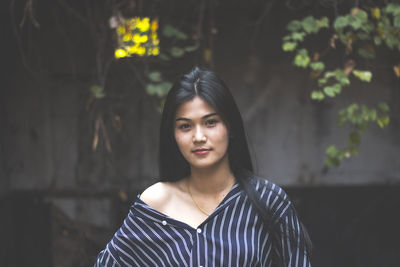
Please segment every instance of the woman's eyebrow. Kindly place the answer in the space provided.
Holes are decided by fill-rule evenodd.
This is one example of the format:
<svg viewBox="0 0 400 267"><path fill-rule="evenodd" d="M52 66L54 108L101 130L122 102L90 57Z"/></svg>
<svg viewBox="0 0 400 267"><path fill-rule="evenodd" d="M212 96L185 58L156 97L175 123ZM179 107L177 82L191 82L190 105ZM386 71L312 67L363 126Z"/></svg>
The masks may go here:
<svg viewBox="0 0 400 267"><path fill-rule="evenodd" d="M181 118L177 118L176 121L192 121L190 119L179 117Z"/></svg>
<svg viewBox="0 0 400 267"><path fill-rule="evenodd" d="M217 115L219 114L215 113L211 113L209 114L208 114L202 117L202 119L205 119L212 116Z"/></svg>
<svg viewBox="0 0 400 267"><path fill-rule="evenodd" d="M212 113L205 115L201 118L204 119L205 119L215 115L218 115L218 113ZM187 118L181 117L180 117L175 120L177 121L190 121L192 120Z"/></svg>

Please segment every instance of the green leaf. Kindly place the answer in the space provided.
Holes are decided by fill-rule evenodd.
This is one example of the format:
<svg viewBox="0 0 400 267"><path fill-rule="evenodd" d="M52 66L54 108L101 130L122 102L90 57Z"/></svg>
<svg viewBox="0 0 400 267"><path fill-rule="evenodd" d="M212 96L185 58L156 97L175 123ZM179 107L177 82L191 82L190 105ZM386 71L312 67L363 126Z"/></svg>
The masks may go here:
<svg viewBox="0 0 400 267"><path fill-rule="evenodd" d="M153 82L160 82L162 81L162 77L161 73L157 71L152 71L154 72L150 72L148 75L149 79Z"/></svg>
<svg viewBox="0 0 400 267"><path fill-rule="evenodd" d="M295 50L295 49L297 45L297 43L293 42L285 42L282 47L283 51L291 51Z"/></svg>
<svg viewBox="0 0 400 267"><path fill-rule="evenodd" d="M366 21L366 22L362 24L361 29L364 31L365 37L361 37L364 35L360 35L361 33L359 35L359 37L363 39L364 40L370 39L370 35L375 29L375 24L370 21Z"/></svg>
<svg viewBox="0 0 400 267"><path fill-rule="evenodd" d="M377 122L380 127L380 128L384 128L384 127L389 125L390 121L390 120L389 116L385 115L386 116L382 116L377 118Z"/></svg>
<svg viewBox="0 0 400 267"><path fill-rule="evenodd" d="M338 84L334 84L332 87L333 90L335 94L337 94L341 93L342 87L341 85L337 83Z"/></svg>
<svg viewBox="0 0 400 267"><path fill-rule="evenodd" d="M308 16L301 22L303 29L308 33L314 33L318 32L319 29L317 21L314 17L310 16Z"/></svg>
<svg viewBox="0 0 400 267"><path fill-rule="evenodd" d="M372 50L369 49L359 48L357 51L359 55L367 59L371 59L375 58L375 52L372 48Z"/></svg>
<svg viewBox="0 0 400 267"><path fill-rule="evenodd" d="M98 85L93 85L90 87L90 91L94 97L100 99L100 98L104 98L105 96L104 88Z"/></svg>
<svg viewBox="0 0 400 267"><path fill-rule="evenodd" d="M336 79L342 86L346 86L350 85L350 81L347 75L345 75L341 77L337 77L337 79Z"/></svg>
<svg viewBox="0 0 400 267"><path fill-rule="evenodd" d="M370 112L369 116L372 121L375 121L377 118L377 113L376 109L372 109Z"/></svg>
<svg viewBox="0 0 400 267"><path fill-rule="evenodd" d="M159 86L159 94L160 92L159 96L163 96L167 95L168 92L172 86L172 83L167 81L160 83Z"/></svg>
<svg viewBox="0 0 400 267"><path fill-rule="evenodd" d="M162 97L166 95L171 87L172 85L172 83L168 82L163 82L161 83L155 84L151 83L147 84L146 88L146 92L150 95L157 95L158 97Z"/></svg>
<svg viewBox="0 0 400 267"><path fill-rule="evenodd" d="M157 85L150 83L146 85L146 91L149 95L153 95L156 94L157 90Z"/></svg>
<svg viewBox="0 0 400 267"><path fill-rule="evenodd" d="M318 80L318 86L320 87L327 83L328 79L326 78L321 78L319 79Z"/></svg>
<svg viewBox="0 0 400 267"><path fill-rule="evenodd" d="M360 29L362 25L362 21L354 18L354 16L352 20L351 18L349 25L355 30L356 30Z"/></svg>
<svg viewBox="0 0 400 267"><path fill-rule="evenodd" d="M287 36L283 37L283 41L290 41L292 39L291 35L285 35Z"/></svg>
<svg viewBox="0 0 400 267"><path fill-rule="evenodd" d="M311 97L313 100L317 100L320 101L324 99L325 98L325 94L324 96L323 92L319 91L313 91L311 95Z"/></svg>
<svg viewBox="0 0 400 267"><path fill-rule="evenodd" d="M365 71L353 70L352 73L358 78L362 81L369 82L371 81L372 77L372 73L369 71Z"/></svg>
<svg viewBox="0 0 400 267"><path fill-rule="evenodd" d="M379 46L382 42L382 39L378 36L374 36L374 41L375 45Z"/></svg>
<svg viewBox="0 0 400 267"><path fill-rule="evenodd" d="M389 108L388 104L383 102L380 102L378 105L378 107L381 111L387 113L385 112L389 112L390 109Z"/></svg>
<svg viewBox="0 0 400 267"><path fill-rule="evenodd" d="M185 40L188 38L187 35L175 27L169 24L168 24L163 27L163 34L164 36L169 38L174 37L178 39Z"/></svg>
<svg viewBox="0 0 400 267"><path fill-rule="evenodd" d="M334 97L335 95L340 93L341 92L341 88L340 84L335 84L331 86L327 86L323 88L325 94L330 97Z"/></svg>
<svg viewBox="0 0 400 267"><path fill-rule="evenodd" d="M340 152L335 145L329 145L331 146L327 147L325 152L327 152L325 153L331 157L336 157Z"/></svg>
<svg viewBox="0 0 400 267"><path fill-rule="evenodd" d="M327 71L326 73L325 71L324 78L328 78L326 79L333 77L337 76L336 75L334 71Z"/></svg>
<svg viewBox="0 0 400 267"><path fill-rule="evenodd" d="M399 28L400 28L400 14L399 14L395 16L393 22L394 27Z"/></svg>
<svg viewBox="0 0 400 267"><path fill-rule="evenodd" d="M315 71L323 71L325 67L325 66L323 62L317 61L319 62L314 62L310 64L311 69Z"/></svg>
<svg viewBox="0 0 400 267"><path fill-rule="evenodd" d="M307 50L303 49L300 49L295 57L294 61L294 65L298 66L299 67L306 68L310 62L310 58L309 58Z"/></svg>
<svg viewBox="0 0 400 267"><path fill-rule="evenodd" d="M302 32L293 32L291 36L290 36L292 40L297 41L303 41L305 36L306 36L306 33Z"/></svg>
<svg viewBox="0 0 400 267"><path fill-rule="evenodd" d="M295 32L293 31L299 31L302 27L302 23L300 21L294 20L290 22L287 26L287 30Z"/></svg>
<svg viewBox="0 0 400 267"><path fill-rule="evenodd" d="M328 28L329 26L329 19L326 17L324 17L319 20L317 20L318 27L321 28Z"/></svg>
<svg viewBox="0 0 400 267"><path fill-rule="evenodd" d="M335 95L333 88L331 86L327 86L323 88L323 90L326 95L330 97L334 97Z"/></svg>
<svg viewBox="0 0 400 267"><path fill-rule="evenodd" d="M385 9L386 12L389 13L393 14L394 16L400 14L400 5L395 3L391 3L387 5Z"/></svg>
<svg viewBox="0 0 400 267"><path fill-rule="evenodd" d="M334 77L337 82L342 86L348 86L350 83L350 81L347 74L346 75L342 69L336 69L335 71L331 72L327 72L325 75L327 78Z"/></svg>
<svg viewBox="0 0 400 267"><path fill-rule="evenodd" d="M333 166L333 162L331 158L327 157L329 158L325 158L325 163L328 167L332 167Z"/></svg>
<svg viewBox="0 0 400 267"><path fill-rule="evenodd" d="M167 54L163 53L160 53L159 57L161 57L159 58L165 61L169 61L170 59L170 58Z"/></svg>
<svg viewBox="0 0 400 267"><path fill-rule="evenodd" d="M347 16L339 16L339 18L338 16L334 22L334 28L336 29L343 28L347 26L348 26L349 22L349 17Z"/></svg>
<svg viewBox="0 0 400 267"><path fill-rule="evenodd" d="M362 22L367 22L368 18L368 13L366 11L356 8L355 8L351 11L357 13L354 16L359 20Z"/></svg>
<svg viewBox="0 0 400 267"><path fill-rule="evenodd" d="M358 146L360 145L360 136L358 132L356 131L355 131L351 133L349 137L349 145L352 146L354 144Z"/></svg>
<svg viewBox="0 0 400 267"><path fill-rule="evenodd" d="M183 56L184 54L184 50L182 48L174 46L174 47L171 48L170 52L171 56L178 58Z"/></svg>
<svg viewBox="0 0 400 267"><path fill-rule="evenodd" d="M198 43L192 46L188 46L183 49L187 52L193 52L199 48L199 44Z"/></svg>

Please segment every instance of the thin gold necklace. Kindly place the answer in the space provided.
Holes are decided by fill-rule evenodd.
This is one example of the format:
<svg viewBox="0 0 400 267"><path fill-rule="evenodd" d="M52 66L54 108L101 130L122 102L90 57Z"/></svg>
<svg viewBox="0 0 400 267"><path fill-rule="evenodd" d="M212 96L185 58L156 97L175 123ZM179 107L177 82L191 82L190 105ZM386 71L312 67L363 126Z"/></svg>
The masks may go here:
<svg viewBox="0 0 400 267"><path fill-rule="evenodd" d="M211 215L209 214L202 209L197 203L194 199L190 190L189 183L188 181L187 184L187 188L190 196L193 202L198 209L204 214L208 217L209 216Z"/></svg>

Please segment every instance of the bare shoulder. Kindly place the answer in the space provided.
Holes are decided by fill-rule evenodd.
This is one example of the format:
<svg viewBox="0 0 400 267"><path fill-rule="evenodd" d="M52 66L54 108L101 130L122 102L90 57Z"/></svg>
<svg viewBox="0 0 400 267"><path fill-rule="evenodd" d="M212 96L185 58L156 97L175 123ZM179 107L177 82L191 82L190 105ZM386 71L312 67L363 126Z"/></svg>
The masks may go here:
<svg viewBox="0 0 400 267"><path fill-rule="evenodd" d="M162 182L158 182L145 189L143 192L140 196L140 199L148 205L153 208L157 210L163 210L164 208L168 203L176 192L177 188L176 184L172 183Z"/></svg>

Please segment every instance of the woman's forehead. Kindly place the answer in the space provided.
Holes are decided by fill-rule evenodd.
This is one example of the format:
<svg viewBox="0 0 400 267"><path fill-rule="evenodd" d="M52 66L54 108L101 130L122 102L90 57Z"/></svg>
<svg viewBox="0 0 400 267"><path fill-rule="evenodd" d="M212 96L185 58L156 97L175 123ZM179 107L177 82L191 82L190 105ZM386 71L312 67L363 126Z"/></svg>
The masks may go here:
<svg viewBox="0 0 400 267"><path fill-rule="evenodd" d="M185 118L192 119L201 118L205 116L210 114L217 113L217 111L210 105L205 101L199 97L196 96L196 97L180 105L177 109L175 115L175 119L180 118Z"/></svg>

